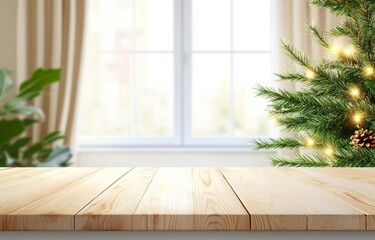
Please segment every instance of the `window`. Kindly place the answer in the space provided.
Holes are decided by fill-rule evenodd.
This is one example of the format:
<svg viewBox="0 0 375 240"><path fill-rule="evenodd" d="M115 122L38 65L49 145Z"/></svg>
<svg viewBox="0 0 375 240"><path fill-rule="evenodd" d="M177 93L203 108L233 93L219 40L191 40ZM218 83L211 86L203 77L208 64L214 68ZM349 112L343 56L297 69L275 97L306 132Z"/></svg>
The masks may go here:
<svg viewBox="0 0 375 240"><path fill-rule="evenodd" d="M270 1L244 0L90 0L88 8L87 30L84 57L82 107L80 126L81 145L140 146L248 146L250 137L269 136L275 131L265 112L266 103L263 99L254 97L254 86L258 83L271 85L270 16Z"/></svg>

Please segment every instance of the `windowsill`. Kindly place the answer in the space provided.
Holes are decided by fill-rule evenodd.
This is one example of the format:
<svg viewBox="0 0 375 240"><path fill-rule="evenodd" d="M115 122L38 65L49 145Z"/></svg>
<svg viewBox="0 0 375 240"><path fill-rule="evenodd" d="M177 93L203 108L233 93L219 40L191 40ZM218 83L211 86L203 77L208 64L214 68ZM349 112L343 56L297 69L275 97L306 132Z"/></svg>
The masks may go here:
<svg viewBox="0 0 375 240"><path fill-rule="evenodd" d="M95 146L84 146L78 147L77 151L82 153L93 152L166 152L164 153L173 152L171 153L177 152L181 153L182 152L205 152L209 153L216 152L237 152L260 153L275 153L275 150L256 150L250 145L248 146L242 146L238 147L230 146L224 147L226 146L211 146L191 147L186 146L186 147L181 146L171 147L173 146L157 147L117 147L101 146L103 147Z"/></svg>

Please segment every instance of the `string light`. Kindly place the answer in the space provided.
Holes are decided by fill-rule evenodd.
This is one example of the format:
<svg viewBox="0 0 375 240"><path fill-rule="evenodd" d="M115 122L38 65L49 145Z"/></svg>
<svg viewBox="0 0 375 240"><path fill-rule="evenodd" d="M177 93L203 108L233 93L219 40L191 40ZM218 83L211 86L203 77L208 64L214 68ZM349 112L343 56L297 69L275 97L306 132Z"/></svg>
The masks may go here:
<svg viewBox="0 0 375 240"><path fill-rule="evenodd" d="M315 144L315 140L311 138L308 138L306 141L306 145L310 147L314 146Z"/></svg>
<svg viewBox="0 0 375 240"><path fill-rule="evenodd" d="M334 43L330 48L330 50L333 54L337 56L341 54L342 50L342 46L336 43Z"/></svg>
<svg viewBox="0 0 375 240"><path fill-rule="evenodd" d="M350 92L351 96L356 98L360 96L360 90L358 88L354 87L350 89Z"/></svg>
<svg viewBox="0 0 375 240"><path fill-rule="evenodd" d="M333 43L330 47L330 52L335 55L338 56L343 56L347 58L352 58L356 51L355 50L352 46L351 46L344 48L341 44L335 43Z"/></svg>
<svg viewBox="0 0 375 240"><path fill-rule="evenodd" d="M359 123L361 122L363 117L362 116L360 113L356 113L355 115L354 113L353 120L354 122L358 124Z"/></svg>
<svg viewBox="0 0 375 240"><path fill-rule="evenodd" d="M348 57L348 58L353 56L355 52L355 49L351 47L344 49L344 51L343 52L346 57Z"/></svg>
<svg viewBox="0 0 375 240"><path fill-rule="evenodd" d="M280 122L277 118L273 117L272 116L271 121L272 125L279 125L280 123Z"/></svg>
<svg viewBox="0 0 375 240"><path fill-rule="evenodd" d="M334 149L331 147L326 147L324 150L325 155L329 156L330 157L334 155Z"/></svg>
<svg viewBox="0 0 375 240"><path fill-rule="evenodd" d="M314 71L310 69L307 69L305 73L306 78L310 80L314 79L316 75Z"/></svg>
<svg viewBox="0 0 375 240"><path fill-rule="evenodd" d="M368 66L364 69L366 70L364 71L366 76L370 76L374 74L374 72L375 72L373 67L372 66Z"/></svg>

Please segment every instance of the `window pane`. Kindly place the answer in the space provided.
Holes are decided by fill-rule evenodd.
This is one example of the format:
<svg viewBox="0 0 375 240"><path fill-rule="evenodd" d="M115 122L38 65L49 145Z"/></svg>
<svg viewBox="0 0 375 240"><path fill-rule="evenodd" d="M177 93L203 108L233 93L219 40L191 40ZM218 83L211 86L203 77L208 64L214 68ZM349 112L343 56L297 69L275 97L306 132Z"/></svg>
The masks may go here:
<svg viewBox="0 0 375 240"><path fill-rule="evenodd" d="M90 0L88 5L89 9L88 27L87 36L88 39L87 44L87 49L92 50L131 50L133 30L133 0Z"/></svg>
<svg viewBox="0 0 375 240"><path fill-rule="evenodd" d="M131 132L131 95L130 91L131 87L131 55L125 54L101 54L91 53L86 55L83 74L83 105L82 109L83 113L83 119L81 123L81 131L83 135L115 135L128 136Z"/></svg>
<svg viewBox="0 0 375 240"><path fill-rule="evenodd" d="M272 124L265 110L267 104L263 97L255 97L255 93L254 86L259 83L264 86L271 85L270 76L270 58L269 54L235 54L233 59L234 63L234 119L235 121L234 132L236 136L263 135L270 134L272 129Z"/></svg>
<svg viewBox="0 0 375 240"><path fill-rule="evenodd" d="M234 42L233 44L234 50L270 50L270 0L233 0L233 38Z"/></svg>
<svg viewBox="0 0 375 240"><path fill-rule="evenodd" d="M136 103L136 120L137 124L136 131L136 135L143 136L171 136L173 132L173 67L173 54L136 54L136 72L135 76L136 80L136 92L137 96Z"/></svg>
<svg viewBox="0 0 375 240"><path fill-rule="evenodd" d="M136 50L173 50L173 4L173 0L135 0L136 18L135 23L136 27L135 31L136 37Z"/></svg>
<svg viewBox="0 0 375 240"><path fill-rule="evenodd" d="M192 0L192 50L230 50L230 0Z"/></svg>
<svg viewBox="0 0 375 240"><path fill-rule="evenodd" d="M230 54L193 54L192 77L192 136L221 136L229 134L229 123L230 101Z"/></svg>

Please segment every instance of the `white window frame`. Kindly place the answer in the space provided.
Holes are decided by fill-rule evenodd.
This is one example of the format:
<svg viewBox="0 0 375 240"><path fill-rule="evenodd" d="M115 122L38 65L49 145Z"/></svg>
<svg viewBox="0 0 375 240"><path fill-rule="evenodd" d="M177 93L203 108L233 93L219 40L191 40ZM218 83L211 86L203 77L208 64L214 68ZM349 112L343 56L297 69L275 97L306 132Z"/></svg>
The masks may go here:
<svg viewBox="0 0 375 240"><path fill-rule="evenodd" d="M173 117L173 121L174 127L172 136L138 137L100 136L78 136L79 147L83 148L98 147L130 147L134 148L151 147L169 147L188 148L211 147L247 148L251 147L251 143L249 142L252 138L265 139L278 136L280 134L276 130L269 135L262 136L258 136L235 137L231 136L205 137L196 137L192 136L192 125L191 121L192 117L191 104L192 83L191 79L192 61L191 38L192 19L191 8L192 0L174 0L174 48L172 52L174 55L174 77L173 108L174 112ZM231 50L227 51L193 51L196 53L229 53L231 56L231 87L230 91L233 92L233 53L267 53L271 54L271 69L275 69L276 64L273 57L275 48L273 47L266 51L233 51L233 0L231 0ZM234 126L233 121L233 97L231 93L230 114L230 130L232 135ZM164 53L167 51L154 51L127 51L127 53ZM275 16L274 1L271 0L271 16ZM275 38L275 29L271 28L271 38ZM271 23L274 23L275 18L271 17ZM84 49L84 57L87 50ZM270 76L273 75L271 70Z"/></svg>

